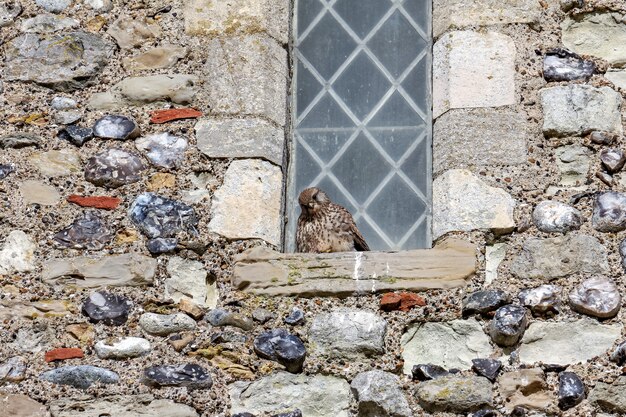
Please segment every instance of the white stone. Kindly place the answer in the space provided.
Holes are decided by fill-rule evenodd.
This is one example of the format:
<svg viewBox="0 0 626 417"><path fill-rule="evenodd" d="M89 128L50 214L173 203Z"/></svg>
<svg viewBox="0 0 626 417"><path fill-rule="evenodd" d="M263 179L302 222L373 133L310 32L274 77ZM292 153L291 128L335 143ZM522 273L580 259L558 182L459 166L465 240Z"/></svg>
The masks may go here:
<svg viewBox="0 0 626 417"><path fill-rule="evenodd" d="M621 336L623 324L617 323L608 325L600 324L596 320L583 319L572 322L534 322L529 325L522 339L519 351L520 363L530 365L541 362L546 364L567 365L584 362L607 352Z"/></svg>
<svg viewBox="0 0 626 417"><path fill-rule="evenodd" d="M284 126L286 122L286 105L288 68L286 50L274 40L262 35L254 35L242 37L227 37L209 40L204 47L208 54L204 71L206 75L206 99L213 112L230 115L261 116L269 119L279 125Z"/></svg>
<svg viewBox="0 0 626 417"><path fill-rule="evenodd" d="M168 132L162 132L140 137L135 140L135 145L137 149L143 152L153 165L169 169L178 168L182 163L184 159L184 153L188 146L188 142L185 138L176 136Z"/></svg>
<svg viewBox="0 0 626 417"><path fill-rule="evenodd" d="M212 201L210 230L230 239L239 239L260 238L276 246L280 245L281 217L282 175L280 168L268 162L259 160L234 160L225 173L223 184L215 193Z"/></svg>
<svg viewBox="0 0 626 417"><path fill-rule="evenodd" d="M543 129L544 135L549 137L556 136L568 136L583 135L595 130L622 133L621 114L620 115L622 98L620 94L609 87L594 87L587 85L567 85L547 88L540 90L541 100L544 113Z"/></svg>
<svg viewBox="0 0 626 417"><path fill-rule="evenodd" d="M41 174L48 177L55 177L68 176L77 173L81 170L81 162L79 153L75 149L65 148L66 149L52 150L46 152L33 154L27 159L31 164L38 169Z"/></svg>
<svg viewBox="0 0 626 417"><path fill-rule="evenodd" d="M165 295L177 302L184 298L189 299L199 306L211 308L216 308L217 304L217 288L216 283L210 284L207 281L207 273L202 263L197 261L189 260L174 256L169 259L166 269L170 277L165 280Z"/></svg>
<svg viewBox="0 0 626 417"><path fill-rule="evenodd" d="M436 239L450 231L468 231L482 229L490 229L500 231L509 231L515 227L513 212L516 203L509 194L502 189L489 186L468 170L459 169L447 171L433 181L433 238Z"/></svg>
<svg viewBox="0 0 626 417"><path fill-rule="evenodd" d="M595 56L606 60L610 63L619 66L626 64L626 50L623 45L626 45L626 23L623 17L617 13L590 13L574 18L569 17L561 24L562 32L562 39L565 47L579 54Z"/></svg>
<svg viewBox="0 0 626 417"><path fill-rule="evenodd" d="M617 70L613 69L606 72L605 77L619 88L626 91L626 70Z"/></svg>
<svg viewBox="0 0 626 417"><path fill-rule="evenodd" d="M352 380L351 385L352 391L356 397L360 416L401 417L411 417L413 414L402 390L400 379L395 375L391 373L378 370L371 370L359 374Z"/></svg>
<svg viewBox="0 0 626 417"><path fill-rule="evenodd" d="M102 340L96 343L94 347L97 355L100 359L122 359L139 357L148 353L151 349L151 345L149 341L143 338L133 337L126 337L124 338L117 338Z"/></svg>
<svg viewBox="0 0 626 417"><path fill-rule="evenodd" d="M450 109L458 108L495 107L516 104L515 87L515 66L516 48L512 39L506 35L494 32L479 33L470 31L458 31L447 33L436 42L433 48L433 118L436 118Z"/></svg>
<svg viewBox="0 0 626 417"><path fill-rule="evenodd" d="M190 331L196 328L196 322L190 317L185 314L179 313L173 314L169 314L143 313L139 319L139 326L146 332L152 335L166 336L170 334L185 331Z"/></svg>
<svg viewBox="0 0 626 417"><path fill-rule="evenodd" d="M113 6L112 0L83 0L85 4L89 6L92 9L101 12L107 12L111 10L112 10Z"/></svg>
<svg viewBox="0 0 626 417"><path fill-rule="evenodd" d="M554 151L557 157L557 166L561 174L560 179L560 184L569 187L579 186L585 184L591 163L591 153L589 149L580 145L566 145L558 148ZM580 190L572 188L572 191L583 191L587 188L580 187Z"/></svg>
<svg viewBox="0 0 626 417"><path fill-rule="evenodd" d="M34 180L26 180L21 183L19 188L24 202L26 204L55 205L59 203L61 195L55 188L40 181Z"/></svg>
<svg viewBox="0 0 626 417"><path fill-rule="evenodd" d="M573 230L579 229L583 221L583 217L579 210L564 203L551 200L546 200L539 203L535 208L532 215L534 223L540 231L547 232L557 232L564 233Z"/></svg>
<svg viewBox="0 0 626 417"><path fill-rule="evenodd" d="M455 320L448 322L433 322L419 323L412 325L402 337L401 341L404 363L404 373L410 375L413 366L419 364L430 364L442 366L447 369L456 368L463 370L470 369L472 365L471 359L490 357L493 353L489 338L485 333L480 323L473 318L466 320Z"/></svg>
<svg viewBox="0 0 626 417"><path fill-rule="evenodd" d="M59 13L63 11L70 6L72 0L36 0L35 3L40 7L49 12L54 13Z"/></svg>
<svg viewBox="0 0 626 417"><path fill-rule="evenodd" d="M539 1L535 0L433 0L433 36L436 38L451 27L460 28L467 26L486 26L513 23L534 23L540 20L542 12Z"/></svg>
<svg viewBox="0 0 626 417"><path fill-rule="evenodd" d="M61 96L55 96L51 101L51 107L55 110L66 110L73 109L77 108L78 105L75 99Z"/></svg>
<svg viewBox="0 0 626 417"><path fill-rule="evenodd" d="M504 243L497 243L495 244L486 246L485 251L485 285L488 285L492 283L497 279L498 275L498 268L500 264L506 256L508 245Z"/></svg>
<svg viewBox="0 0 626 417"><path fill-rule="evenodd" d="M113 37L121 49L128 49L140 46L147 42L160 37L162 33L159 24L152 19L144 19L126 16L121 16L116 21L109 25L107 33Z"/></svg>
<svg viewBox="0 0 626 417"><path fill-rule="evenodd" d="M37 246L29 236L24 232L20 230L14 230L9 233L0 250L0 275L5 275L17 272L27 272L32 271L35 267L36 258L35 253Z"/></svg>
<svg viewBox="0 0 626 417"><path fill-rule="evenodd" d="M244 0L216 1L196 0L185 1L183 12L185 24L185 32L190 35L217 37L223 35L243 35L251 33L265 32L282 43L287 45L288 39L290 4L289 0L258 0L254 1Z"/></svg>
<svg viewBox="0 0 626 417"><path fill-rule="evenodd" d="M272 162L277 165L282 165L284 142L284 130L262 119L252 118L245 119L231 118L200 119L195 128L198 149L210 158L263 158Z"/></svg>
<svg viewBox="0 0 626 417"><path fill-rule="evenodd" d="M261 415L265 413L272 414L282 411L291 411L299 409L305 417L350 417L349 408L352 397L349 384L344 379L330 376L321 375L309 376L284 372L276 372L252 382L236 382L229 386L231 405L230 415L245 412Z"/></svg>
<svg viewBox="0 0 626 417"><path fill-rule="evenodd" d="M69 29L74 29L78 28L80 24L78 20L69 18L65 18L50 14L42 14L31 18L23 20L21 24L21 31L28 33L51 33L62 30Z"/></svg>

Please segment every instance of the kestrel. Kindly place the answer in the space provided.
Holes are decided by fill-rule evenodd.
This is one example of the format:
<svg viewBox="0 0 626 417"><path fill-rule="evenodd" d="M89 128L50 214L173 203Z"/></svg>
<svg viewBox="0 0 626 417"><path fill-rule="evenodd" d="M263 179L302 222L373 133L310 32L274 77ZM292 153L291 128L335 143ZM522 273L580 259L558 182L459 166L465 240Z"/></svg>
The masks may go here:
<svg viewBox="0 0 626 417"><path fill-rule="evenodd" d="M331 252L362 251L369 251L369 247L358 229L349 211L337 204L332 203L326 194L318 188L307 188L300 193L299 200L301 211L298 221L296 236L296 244L298 252L326 253Z"/></svg>

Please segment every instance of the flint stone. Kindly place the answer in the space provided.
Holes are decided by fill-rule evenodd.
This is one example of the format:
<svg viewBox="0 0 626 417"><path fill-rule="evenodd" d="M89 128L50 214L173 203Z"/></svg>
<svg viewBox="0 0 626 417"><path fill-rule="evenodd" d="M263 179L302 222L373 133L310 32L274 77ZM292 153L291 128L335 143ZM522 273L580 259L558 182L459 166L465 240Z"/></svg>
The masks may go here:
<svg viewBox="0 0 626 417"><path fill-rule="evenodd" d="M489 186L468 170L455 170L447 171L435 179L433 185L433 239L436 239L451 231L468 231L480 229L490 229L504 232L512 230L516 225L512 214L516 203L509 194L502 189Z"/></svg>
<svg viewBox="0 0 626 417"><path fill-rule="evenodd" d="M486 378L473 376L468 377L450 376L446 376L432 380L420 383L417 388L416 395L418 402L423 409L428 412L440 412L445 411L459 413L464 413L477 410L492 403L493 399L492 389L492 385Z"/></svg>
<svg viewBox="0 0 626 417"><path fill-rule="evenodd" d="M491 359L486 359L472 359L472 370L480 376L486 377L488 379L494 383L503 364L499 360Z"/></svg>
<svg viewBox="0 0 626 417"><path fill-rule="evenodd" d="M531 323L523 336L519 350L519 359L522 364L531 365L535 363L541 363L555 365L567 365L584 362L607 352L613 345L616 340L621 337L622 324L603 325L594 320L582 319L572 322L535 322Z"/></svg>
<svg viewBox="0 0 626 417"><path fill-rule="evenodd" d="M448 29L469 26L486 26L513 23L524 23L533 24L540 20L542 13L542 9L537 1L529 0L485 0L468 2L464 0L436 0L433 7L433 37L437 38Z"/></svg>
<svg viewBox="0 0 626 417"><path fill-rule="evenodd" d="M93 138L94 134L93 129L91 128L80 127L75 125L70 125L60 130L57 136L61 139L66 140L76 146L81 146L87 141Z"/></svg>
<svg viewBox="0 0 626 417"><path fill-rule="evenodd" d="M556 314L560 312L561 304L560 297L562 289L560 286L546 284L535 288L522 290L518 296L520 303L526 307L530 308L531 312L536 315L543 315L551 313Z"/></svg>
<svg viewBox="0 0 626 417"><path fill-rule="evenodd" d="M143 338L133 337L126 337L124 338L118 338L102 340L96 343L94 347L97 355L100 359L123 359L139 357L145 355L151 351L151 345L149 341Z"/></svg>
<svg viewBox="0 0 626 417"><path fill-rule="evenodd" d="M301 372L306 355L306 349L300 338L291 334L286 329L273 329L262 333L254 339L254 351L262 358L276 361L284 366L288 372L295 373Z"/></svg>
<svg viewBox="0 0 626 417"><path fill-rule="evenodd" d="M13 356L4 361L0 365L0 386L6 382L13 382L13 383L22 381L25 377L26 367L26 363L22 357L18 356Z"/></svg>
<svg viewBox="0 0 626 417"><path fill-rule="evenodd" d="M6 149L10 148L15 149L19 149L32 146L36 147L40 147L43 141L43 139L39 136L34 134L23 132L14 132L0 137L0 149Z"/></svg>
<svg viewBox="0 0 626 417"><path fill-rule="evenodd" d="M437 40L433 47L433 118L437 118L448 110L458 108L496 107L516 104L515 85L515 67L516 47L512 37L496 32L454 31L446 33ZM462 7L467 7L467 2Z"/></svg>
<svg viewBox="0 0 626 417"><path fill-rule="evenodd" d="M304 312L300 309L293 307L289 315L283 319L284 323L288 324L293 326L303 324L305 320Z"/></svg>
<svg viewBox="0 0 626 417"><path fill-rule="evenodd" d="M141 172L146 168L142 160L137 154L131 153L121 149L112 148L99 153L89 159L86 164L84 169L85 179L95 185L110 188L115 188L136 182L141 179Z"/></svg>
<svg viewBox="0 0 626 417"><path fill-rule="evenodd" d="M574 18L569 17L562 22L561 26L563 44L569 49L583 55L592 55L607 60L613 66L619 67L626 64L626 52L622 47L626 42L626 25L621 14L617 13L603 13L599 12L582 14Z"/></svg>
<svg viewBox="0 0 626 417"><path fill-rule="evenodd" d="M41 153L36 153L28 157L28 161L43 175L47 177L59 177L72 175L80 171L81 163L79 153L73 149L63 149L59 150L52 150Z"/></svg>
<svg viewBox="0 0 626 417"><path fill-rule="evenodd" d="M68 125L74 123L78 121L82 118L82 111L78 110L70 110L66 111L55 112L53 116L55 123L60 124Z"/></svg>
<svg viewBox="0 0 626 417"><path fill-rule="evenodd" d="M37 246L33 240L24 232L20 230L14 230L9 233L0 249L0 275L8 275L17 272L21 273L31 271L35 269L36 258L35 253Z"/></svg>
<svg viewBox="0 0 626 417"><path fill-rule="evenodd" d="M36 401L25 395L19 394L12 394L0 392L0 404L4 413L7 413L7 416L16 417L51 417L46 406Z"/></svg>
<svg viewBox="0 0 626 417"><path fill-rule="evenodd" d="M119 382L119 378L118 374L107 369L89 365L79 365L77 366L64 366L42 373L39 378L43 380L62 385L70 385L76 388L85 389L89 388L94 383L113 384Z"/></svg>
<svg viewBox="0 0 626 417"><path fill-rule="evenodd" d="M126 298L118 295L105 292L95 292L89 296L82 306L82 313L90 318L91 323L102 322L107 325L117 326L122 325L127 321L130 312L132 308L132 302Z"/></svg>
<svg viewBox="0 0 626 417"><path fill-rule="evenodd" d="M96 82L99 74L108 63L113 54L114 45L98 36L93 34L81 31L48 35L30 34L23 34L6 43L5 80L32 81L59 91L71 91L83 88Z"/></svg>
<svg viewBox="0 0 626 417"><path fill-rule="evenodd" d="M582 80L588 80L593 74L595 70L595 65L593 61L585 60L576 54L564 49L557 48L547 52L544 58L543 69L543 74L546 81L551 82Z"/></svg>
<svg viewBox="0 0 626 417"><path fill-rule="evenodd" d="M231 326L240 328L246 331L252 330L254 323L248 318L236 313L230 312L221 308L216 308L207 313L205 318L211 325L216 327Z"/></svg>
<svg viewBox="0 0 626 417"><path fill-rule="evenodd" d="M513 305L506 305L497 310L490 326L489 332L492 339L495 343L501 346L514 346L522 336L526 328L527 324L526 310L524 307Z"/></svg>
<svg viewBox="0 0 626 417"><path fill-rule="evenodd" d="M21 4L16 1L3 1L0 5L0 28L5 27L11 25L14 20L21 14L22 8Z"/></svg>
<svg viewBox="0 0 626 417"><path fill-rule="evenodd" d="M605 274L609 272L608 260L606 250L595 237L584 235L567 235L560 237L544 239L530 238L524 242L521 253L512 261L511 271L516 277L538 279L547 281L577 273L596 274Z"/></svg>
<svg viewBox="0 0 626 417"><path fill-rule="evenodd" d="M79 249L85 249L98 250L104 248L105 245L112 240L114 234L99 215L94 211L88 211L78 218L68 227L63 229L55 234L53 238L54 242L61 247Z"/></svg>
<svg viewBox="0 0 626 417"><path fill-rule="evenodd" d="M498 380L502 397L505 399L505 406L506 410L511 411L518 407L522 407L529 409L547 411L553 401L553 396L549 391L545 379L544 372L537 367L532 369L522 369L502 374Z"/></svg>
<svg viewBox="0 0 626 417"><path fill-rule="evenodd" d="M600 159L603 165L609 173L615 173L620 171L623 167L626 162L626 154L620 149L611 148L609 149L603 149L600 154Z"/></svg>
<svg viewBox="0 0 626 417"><path fill-rule="evenodd" d="M131 119L125 116L117 115L108 115L97 120L93 128L94 136L107 139L124 140L133 138L139 135L139 129L136 123Z"/></svg>
<svg viewBox="0 0 626 417"><path fill-rule="evenodd" d="M156 273L157 260L137 253L129 253L120 255L110 255L99 258L75 257L66 259L60 258L49 260L44 266L42 273L42 280L49 284L59 283L84 288L93 288L109 286L140 286L152 284Z"/></svg>
<svg viewBox="0 0 626 417"><path fill-rule="evenodd" d="M299 409L304 416L311 417L350 417L349 409L352 396L349 385L344 379L335 377L322 375L308 376L301 374L293 374L286 372L276 372L252 382L237 381L229 386L232 414L247 412L258 414L275 412L278 408L288 410Z"/></svg>
<svg viewBox="0 0 626 417"><path fill-rule="evenodd" d="M541 201L535 208L533 212L533 220L536 226L540 231L550 233L552 232L565 233L572 230L578 230L583 222L582 214L576 209L566 204L555 201Z"/></svg>
<svg viewBox="0 0 626 417"><path fill-rule="evenodd" d="M387 327L387 323L383 318L372 312L363 310L341 310L320 314L315 317L309 331L309 343L313 346L313 350L316 354L332 358L355 359L365 356L369 357L381 355L385 352L384 341Z"/></svg>
<svg viewBox="0 0 626 417"><path fill-rule="evenodd" d="M214 112L235 115L243 114L263 117L271 120L281 126L286 124L286 110L285 99L287 92L288 63L286 50L276 41L261 34L253 34L248 36L239 37L231 36L211 39L204 45L208 54L204 71L208 78L205 98L207 99L208 105Z"/></svg>
<svg viewBox="0 0 626 417"><path fill-rule="evenodd" d="M13 167L13 166L6 164L0 164L0 180L4 179L5 178L10 174L16 170Z"/></svg>
<svg viewBox="0 0 626 417"><path fill-rule="evenodd" d="M555 151L557 158L557 165L560 172L561 173L560 184L566 186L578 186L585 184L591 162L589 149L583 146L575 145L568 145L557 148Z"/></svg>
<svg viewBox="0 0 626 417"><path fill-rule="evenodd" d="M171 45L162 45L162 46L150 49L140 54L130 57L123 58L122 63L125 69L132 71L139 71L153 69L161 69L170 68L176 65L179 60L184 58L187 54L187 48L179 47Z"/></svg>
<svg viewBox="0 0 626 417"><path fill-rule="evenodd" d="M91 8L91 9L102 12L107 12L111 10L112 10L113 6L112 0L84 0L84 4L85 4Z"/></svg>
<svg viewBox="0 0 626 417"><path fill-rule="evenodd" d="M209 389L212 385L212 379L205 369L198 365L194 364L187 364L183 365L167 365L153 366L144 370L144 384L157 387L168 386Z"/></svg>
<svg viewBox="0 0 626 417"><path fill-rule="evenodd" d="M485 314L495 310L507 303L509 300L509 296L504 291L497 289L492 290L483 290L474 292L466 296L463 300L463 316L469 316L475 314Z"/></svg>
<svg viewBox="0 0 626 417"><path fill-rule="evenodd" d="M154 399L153 395L145 394L139 395L126 395L108 396L105 398L92 398L78 399L64 398L52 401L49 404L52 417L100 417L108 415L115 417L199 417L198 413L191 407L187 405L177 403L168 399Z"/></svg>
<svg viewBox="0 0 626 417"><path fill-rule="evenodd" d="M280 168L266 161L246 159L233 161L227 169L222 186L214 193L211 209L210 231L221 235L229 239L246 239L255 238L262 239L273 245L280 245L281 221L282 172ZM246 206L246 211L240 208ZM238 216L232 216L236 211ZM250 201L256 202L251 206Z"/></svg>
<svg viewBox="0 0 626 417"><path fill-rule="evenodd" d="M22 21L21 31L25 33L52 33L63 30L70 29L74 29L78 28L80 24L77 20L69 18L64 18L47 14L42 14Z"/></svg>
<svg viewBox="0 0 626 417"><path fill-rule="evenodd" d="M146 156L154 166L170 169L178 168L182 163L184 159L184 154L189 142L185 138L179 137L167 132L163 132L141 137L135 140L135 146L141 151L143 151Z"/></svg>
<svg viewBox="0 0 626 417"><path fill-rule="evenodd" d="M172 252L177 248L178 244L178 238L154 238L156 239L151 239L146 243L146 247L150 253L155 254L160 254Z"/></svg>
<svg viewBox="0 0 626 417"><path fill-rule="evenodd" d="M145 313L140 316L139 323L140 327L146 332L152 335L165 336L175 333L194 330L196 327L196 322L190 317L185 314L180 313L167 315L165 314Z"/></svg>
<svg viewBox="0 0 626 417"><path fill-rule="evenodd" d="M121 49L128 49L140 46L150 40L161 36L161 30L158 24L152 20L148 21L147 19L142 20L126 16L122 16L110 25L107 34L111 35Z"/></svg>
<svg viewBox="0 0 626 417"><path fill-rule="evenodd" d="M607 132L597 131L595 131L591 133L589 137L592 143L593 143L601 145L610 145L617 139L615 134L614 134Z"/></svg>
<svg viewBox="0 0 626 417"><path fill-rule="evenodd" d="M617 287L613 281L607 278L601 277L594 277L584 281L571 292L569 296L569 301L572 309L577 312L600 318L611 318L616 316L621 306L621 297Z"/></svg>
<svg viewBox="0 0 626 417"><path fill-rule="evenodd" d="M441 366L446 369L457 368L463 370L471 369L473 359L479 357L490 357L493 352L489 338L484 332L481 324L473 318L466 320L456 320L440 323L432 322L413 324L401 338L401 344L403 349L404 369L404 374L410 374L412 369L413 365L427 363Z"/></svg>
<svg viewBox="0 0 626 417"><path fill-rule="evenodd" d="M498 165L519 165L527 162L527 140L530 134L527 118L523 113L514 111L489 108L480 108L466 110L456 109L450 110L436 119L433 128L433 172L435 176L449 169L467 168L476 172L479 167Z"/></svg>
<svg viewBox="0 0 626 417"><path fill-rule="evenodd" d="M169 101L180 104L189 104L193 102L194 98L198 91L197 86L199 79L195 75L178 74L174 75L155 75L139 77L129 77L116 84L107 92L94 94L90 99L87 106L92 109L108 109L119 108L127 106L139 106L150 103L160 101Z"/></svg>
<svg viewBox="0 0 626 417"><path fill-rule="evenodd" d="M621 342L612 353L611 352L610 359L611 361L616 363L620 366L622 366L626 361L626 342Z"/></svg>
<svg viewBox="0 0 626 417"><path fill-rule="evenodd" d="M619 413L621 414L626 413L626 376L619 376L611 385L603 382L596 382L596 384L589 394L588 400L593 406L597 407L606 412Z"/></svg>
<svg viewBox="0 0 626 417"><path fill-rule="evenodd" d="M265 324L267 322L275 318L276 316L274 313L266 309L262 308L256 308L252 313L252 319L261 324Z"/></svg>
<svg viewBox="0 0 626 417"><path fill-rule="evenodd" d="M364 417L411 417L413 414L405 397L401 387L400 379L395 375L387 372L376 370L359 373L351 383L351 390L357 401L358 407L358 415Z"/></svg>
<svg viewBox="0 0 626 417"><path fill-rule="evenodd" d="M181 202L163 197L156 194L147 192L139 195L132 204L128 212L130 219L139 229L144 234L150 238L165 237L173 237L180 232L186 231L195 235L198 222L196 214L193 208Z"/></svg>
<svg viewBox="0 0 626 417"><path fill-rule="evenodd" d="M256 118L241 119L237 118L221 118L199 120L195 127L198 149L210 158L263 158L279 166L283 164L284 133L283 129L275 126L267 121Z"/></svg>
<svg viewBox="0 0 626 417"><path fill-rule="evenodd" d="M54 13L60 13L70 6L72 0L35 0L36 4L40 7L49 12Z"/></svg>
<svg viewBox="0 0 626 417"><path fill-rule="evenodd" d="M165 296L171 298L176 302L186 299L191 301L197 305L203 307L214 308L217 303L217 288L216 284L210 285L207 281L207 273L202 262L182 258L174 256L169 258L166 269L169 276L165 281Z"/></svg>
<svg viewBox="0 0 626 417"><path fill-rule="evenodd" d="M595 229L601 232L619 232L626 229L626 194L611 191L607 191L597 196L594 202L592 220L592 224Z"/></svg>
<svg viewBox="0 0 626 417"><path fill-rule="evenodd" d="M568 85L542 89L540 93L544 116L543 129L544 135L548 137L579 136L587 134L595 130L600 130L618 133L622 132L621 116L620 112L622 97L618 92L608 87L594 87L586 85Z"/></svg>
<svg viewBox="0 0 626 417"><path fill-rule="evenodd" d="M583 401L585 396L585 386L581 379L574 372L561 372L559 375L559 380L558 403L560 409L567 410L577 405Z"/></svg>
<svg viewBox="0 0 626 417"><path fill-rule="evenodd" d="M444 376L448 375L451 373L442 367L437 365L427 364L419 364L413 366L411 370L411 375L413 380L422 381L430 380Z"/></svg>

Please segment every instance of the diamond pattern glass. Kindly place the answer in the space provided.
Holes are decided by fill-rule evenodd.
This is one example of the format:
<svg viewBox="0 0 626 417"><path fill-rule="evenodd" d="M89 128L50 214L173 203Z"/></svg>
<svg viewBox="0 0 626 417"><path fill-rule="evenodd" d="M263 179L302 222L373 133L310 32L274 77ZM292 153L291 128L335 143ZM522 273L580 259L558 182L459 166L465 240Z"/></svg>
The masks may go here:
<svg viewBox="0 0 626 417"><path fill-rule="evenodd" d="M295 231L300 210L297 201L298 194L306 187L316 186L327 192L332 200L349 209L372 250L398 250L431 247L431 144L432 140L431 83L431 0L296 0L294 18L294 62L292 109L293 139L290 152L285 249L292 252L295 248Z"/></svg>

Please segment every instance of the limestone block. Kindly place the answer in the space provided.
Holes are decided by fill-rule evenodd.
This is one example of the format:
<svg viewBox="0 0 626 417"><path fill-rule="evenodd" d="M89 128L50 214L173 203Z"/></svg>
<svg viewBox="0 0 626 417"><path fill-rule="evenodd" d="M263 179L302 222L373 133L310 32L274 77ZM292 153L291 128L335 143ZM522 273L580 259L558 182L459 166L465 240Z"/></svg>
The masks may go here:
<svg viewBox="0 0 626 417"><path fill-rule="evenodd" d="M433 37L438 37L449 28L454 27L474 26L476 25L483 26L512 23L533 23L538 21L541 16L542 9L538 0L433 0Z"/></svg>
<svg viewBox="0 0 626 417"><path fill-rule="evenodd" d="M421 407L425 410L432 413L440 412L444 412L466 413L470 411L475 411L482 407L491 405L493 400L492 385L489 380L483 377L473 376L458 376L453 375L436 378L419 384L416 391L416 397Z"/></svg>
<svg viewBox="0 0 626 417"><path fill-rule="evenodd" d="M322 375L308 376L301 374L293 374L286 372L276 372L252 382L236 382L230 385L231 415L246 412L260 415L264 413L273 413L298 409L307 417L346 417L350 415L349 408L352 397L349 384L344 379L335 377Z"/></svg>
<svg viewBox="0 0 626 417"><path fill-rule="evenodd" d="M45 405L34 400L25 395L19 394L2 393L0 395L0 407L7 416L18 417L49 417L50 415Z"/></svg>
<svg viewBox="0 0 626 417"><path fill-rule="evenodd" d="M433 181L433 238L437 239L449 231L468 231L480 229L490 229L503 232L512 230L515 226L513 215L515 201L505 190L489 186L468 170L459 169L447 171Z"/></svg>
<svg viewBox="0 0 626 417"><path fill-rule="evenodd" d="M266 117L281 126L286 124L286 103L288 70L287 63L287 53L277 42L266 36L257 34L251 36L216 39L207 42L206 49L208 53L205 69L206 79L206 98L213 111L233 115L253 115Z"/></svg>
<svg viewBox="0 0 626 417"><path fill-rule="evenodd" d="M626 91L626 70L617 70L613 69L606 72L605 77L619 88Z"/></svg>
<svg viewBox="0 0 626 417"><path fill-rule="evenodd" d="M601 415L607 417L614 416L613 412L622 414L626 413L626 376L620 376L611 384L598 381L589 394L589 402L594 406L611 413L610 415Z"/></svg>
<svg viewBox="0 0 626 417"><path fill-rule="evenodd" d="M470 31L458 31L447 33L436 42L433 48L433 118L436 118L450 109L458 108L495 107L515 104L515 64L516 48L514 42L509 36L494 32L479 33Z"/></svg>
<svg viewBox="0 0 626 417"><path fill-rule="evenodd" d="M198 413L191 407L187 405L178 403L168 399L155 399L152 395L146 394L139 395L118 395L105 398L64 398L52 401L50 407L52 413L52 417L96 417L108 415L112 416L121 417L141 416L144 417L198 417Z"/></svg>
<svg viewBox="0 0 626 417"><path fill-rule="evenodd" d="M543 370L539 368L534 368L530 369L522 369L515 371L507 372L501 375L498 381L500 387L500 391L505 400L505 407L509 412L518 406L528 409L548 411L550 407L555 401L555 397L547 386Z"/></svg>
<svg viewBox="0 0 626 417"><path fill-rule="evenodd" d="M418 323L410 327L401 340L404 364L404 373L410 375L413 366L419 364L431 364L441 366L447 369L454 368L463 370L470 369L472 365L472 359L490 357L493 353L489 338L485 333L480 323L474 317L467 320L454 320L449 322L435 323Z"/></svg>
<svg viewBox="0 0 626 417"><path fill-rule="evenodd" d="M295 295L303 297L334 295L339 297L365 293L399 290L422 290L436 288L451 288L465 286L467 278L474 275L476 268L475 245L456 239L447 239L431 249L394 252L351 252L324 254L303 253L293 254L280 253L261 247L256 247L238 256L233 272L232 285L240 290L254 294L263 294L275 296L286 296Z"/></svg>
<svg viewBox="0 0 626 417"><path fill-rule="evenodd" d="M60 194L55 187L46 184L40 181L34 180L27 180L20 183L19 190L25 204L55 205L60 202Z"/></svg>
<svg viewBox="0 0 626 417"><path fill-rule="evenodd" d="M506 110L480 108L469 110L450 110L438 118L434 124L433 141L433 166L435 175L452 168L479 167L493 165L515 165L524 164L527 159L527 139L531 133L527 119L523 113Z"/></svg>
<svg viewBox="0 0 626 417"><path fill-rule="evenodd" d="M626 50L624 46L626 43L626 23L621 15L617 13L590 13L573 18L569 17L561 24L562 32L562 39L565 47L579 54L595 56L606 60L610 63L619 66L626 64Z"/></svg>
<svg viewBox="0 0 626 417"><path fill-rule="evenodd" d="M588 148L580 145L566 145L556 149L555 153L557 157L557 166L561 174L560 181L560 185L571 186L577 186L585 184L588 172L591 164L591 160L590 156L591 152Z"/></svg>
<svg viewBox="0 0 626 417"><path fill-rule="evenodd" d="M522 339L519 351L520 363L529 365L539 363L562 365L567 365L584 362L607 352L620 337L623 325L618 323L608 325L600 324L596 320L583 319L572 322L534 322L529 325Z"/></svg>
<svg viewBox="0 0 626 417"><path fill-rule="evenodd" d="M620 114L622 98L618 92L608 87L602 87L598 88L587 85L568 85L546 88L541 90L541 101L544 113L543 131L545 136L552 137L583 135L595 130L622 133L622 127Z"/></svg>
<svg viewBox="0 0 626 417"><path fill-rule="evenodd" d="M215 308L217 304L217 292L216 283L210 284L207 281L207 273L201 262L173 256L169 260L166 267L169 277L165 281L165 295L172 298L175 302L179 302L184 298L192 301L196 304L203 307Z"/></svg>
<svg viewBox="0 0 626 417"><path fill-rule="evenodd" d="M264 32L276 39L283 44L287 44L288 40L290 2L286 0L258 0L254 1L244 0L222 1L200 0L186 0L183 12L185 23L185 32L189 35L195 35L215 37L250 34Z"/></svg>
<svg viewBox="0 0 626 417"><path fill-rule="evenodd" d="M255 238L262 239L274 245L280 245L281 220L282 174L280 168L266 161L246 159L233 161L225 173L223 185L215 193L212 201L211 218L208 229L229 239L244 239Z"/></svg>
<svg viewBox="0 0 626 417"><path fill-rule="evenodd" d="M201 120L195 126L197 145L200 151L211 158L264 158L278 165L282 165L284 142L284 130L264 120L255 118L240 119L236 118L213 118Z"/></svg>

